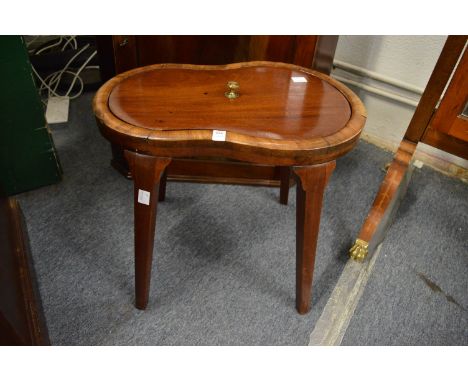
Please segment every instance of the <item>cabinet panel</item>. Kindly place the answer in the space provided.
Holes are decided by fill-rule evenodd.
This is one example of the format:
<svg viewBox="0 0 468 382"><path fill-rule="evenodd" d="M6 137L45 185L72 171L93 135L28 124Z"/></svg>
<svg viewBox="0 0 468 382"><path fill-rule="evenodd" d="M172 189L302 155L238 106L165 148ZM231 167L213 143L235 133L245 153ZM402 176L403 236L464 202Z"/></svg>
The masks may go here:
<svg viewBox="0 0 468 382"><path fill-rule="evenodd" d="M225 64L239 61L243 61L248 53L248 44L249 36L137 36L136 40L138 56L138 66L142 66L159 63L182 63L205 64Z"/></svg>

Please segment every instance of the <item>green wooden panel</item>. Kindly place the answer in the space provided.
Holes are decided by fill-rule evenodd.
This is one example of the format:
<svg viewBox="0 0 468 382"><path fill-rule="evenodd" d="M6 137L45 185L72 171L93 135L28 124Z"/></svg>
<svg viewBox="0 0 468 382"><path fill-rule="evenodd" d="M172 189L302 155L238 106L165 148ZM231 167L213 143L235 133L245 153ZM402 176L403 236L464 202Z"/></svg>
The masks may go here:
<svg viewBox="0 0 468 382"><path fill-rule="evenodd" d="M62 172L52 138L46 123L44 107L41 101L37 90L27 52L23 39L19 36L0 36L0 187L5 194L10 195L58 182L61 178Z"/></svg>

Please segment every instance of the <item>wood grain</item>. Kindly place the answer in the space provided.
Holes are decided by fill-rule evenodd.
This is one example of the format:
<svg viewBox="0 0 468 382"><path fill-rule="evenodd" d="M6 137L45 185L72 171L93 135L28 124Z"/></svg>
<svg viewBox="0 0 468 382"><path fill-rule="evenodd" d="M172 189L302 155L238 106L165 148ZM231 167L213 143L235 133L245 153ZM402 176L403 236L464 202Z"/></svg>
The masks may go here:
<svg viewBox="0 0 468 382"><path fill-rule="evenodd" d="M162 63L211 64L224 64L247 61L278 61L308 67L328 75L332 68L334 54L339 36L277 36L258 35L222 36L191 36L134 36L135 43L128 44L120 49L119 43L114 50L113 40L121 43L126 36L96 36L100 61L101 75L104 81L122 72L123 66L116 67L115 62L123 60L135 66L130 67L126 65L125 70L147 65ZM224 159L225 166L214 177L191 177L193 169L188 166L184 167L184 173L169 176L169 180L179 180L199 182L223 182L229 184L270 185L279 185L275 179L262 176L255 178L251 175L259 172L254 168L245 168L242 177L232 175L236 168L231 161ZM112 166L128 178L130 173L122 154L117 153L113 147ZM181 159L174 159L172 164L177 163ZM276 167L274 172L280 169Z"/></svg>
<svg viewBox="0 0 468 382"><path fill-rule="evenodd" d="M147 35L145 36L135 36L136 42L135 50L138 56L138 63L134 67L149 65L159 63L178 63L207 64L227 64L227 63L244 61L248 50L250 36L228 36L212 35L208 36L198 35L179 35L175 36L167 35Z"/></svg>
<svg viewBox="0 0 468 382"><path fill-rule="evenodd" d="M134 217L135 225L134 229L135 261L135 279L136 307L139 309L145 309L148 303L151 273L151 267L153 255L154 237L155 232L159 185L160 178L165 169L170 162L170 158L158 158L141 154L126 150L125 155L132 171L134 182ZM145 191L150 193L149 205L139 202L139 194L140 190Z"/></svg>
<svg viewBox="0 0 468 382"><path fill-rule="evenodd" d="M424 143L430 145L439 149L468 160L468 146L467 141L459 139L453 136L446 134L435 129L427 128L421 140Z"/></svg>
<svg viewBox="0 0 468 382"><path fill-rule="evenodd" d="M175 157L196 157L201 155L228 158L257 163L281 165L294 165L315 164L330 161L352 149L356 143L366 119L365 109L358 97L345 86L327 76L317 72L290 64L263 62L250 62L223 66L165 65L155 65L126 72L108 81L97 93L93 102L93 106L97 121L103 135L115 144L150 154ZM158 128L153 125L142 126L130 123L116 116L109 107L109 100L114 88L128 78L137 77L160 70L175 69L199 71L201 76L207 72L212 74L227 73L241 68L277 70L280 75L285 69L311 79L313 86L304 99L295 102L308 103L309 98L316 100L317 96L314 92L320 93L320 89L327 88L335 94L334 99L348 102L349 106L342 103L343 111L339 112L341 125L333 114L338 110L330 103L325 103L323 121L330 121L330 126L320 120L320 113L308 109L303 113L310 116L311 126L304 126L299 120L303 117L297 106L292 116L285 114L278 115L271 134L263 127L258 133L247 131L249 126L259 127L262 118L269 124L268 114L258 107L264 107L270 110L267 99L264 104L245 104L241 110L250 110L249 114L256 122L251 125L245 123L238 125L226 119L222 126L227 132L225 142L212 142L212 129L211 118L206 118L206 125L199 123L202 117L193 114L195 128L192 128L186 113L178 122L171 122L170 116L165 116L166 127ZM182 92L178 95L186 94L178 102L192 103L192 94ZM230 101L221 95L216 98L220 104ZM309 102L321 110L322 106L317 100ZM200 104L197 98L191 110L195 111ZM295 101L282 95L283 102ZM273 96L269 101L276 105L278 100ZM231 117L237 121L241 119L231 113ZM255 112L262 116L255 119ZM185 111L190 110L190 106L185 106ZM139 121L137 115L130 115L134 118ZM289 131L289 127L298 131ZM342 117L349 114L349 119ZM219 122L224 121L219 115ZM313 121L320 121L315 126ZM134 91L141 90L142 85ZM253 96L252 101L259 100ZM219 106L225 109L230 106ZM338 99L337 90L340 94Z"/></svg>
<svg viewBox="0 0 468 382"><path fill-rule="evenodd" d="M321 165L298 167L293 167L293 171L298 176L296 196L297 202L296 209L296 309L301 314L305 314L310 310L311 294L317 242L318 237L322 204L324 191L330 176L335 167L335 162L333 161Z"/></svg>
<svg viewBox="0 0 468 382"><path fill-rule="evenodd" d="M369 243L369 255L372 255L377 247L382 241L388 228L392 221L392 218L398 207L397 199L398 195L404 194L408 182L402 182L410 169L410 163L413 155L416 149L416 144L403 139L388 169L385 177L381 184L378 192L363 226L357 237Z"/></svg>
<svg viewBox="0 0 468 382"><path fill-rule="evenodd" d="M251 136L278 139L296 139L313 138L331 135L341 130L350 118L351 110L347 99L338 89L318 77L296 70L266 66L254 66L228 70L211 70L164 68L144 72L126 78L114 87L109 96L109 108L112 114L121 120L133 125L152 131L203 130L223 130ZM240 98L232 100L225 97L227 81L237 81L240 85ZM307 79L307 83L296 83L291 80L293 76Z"/></svg>

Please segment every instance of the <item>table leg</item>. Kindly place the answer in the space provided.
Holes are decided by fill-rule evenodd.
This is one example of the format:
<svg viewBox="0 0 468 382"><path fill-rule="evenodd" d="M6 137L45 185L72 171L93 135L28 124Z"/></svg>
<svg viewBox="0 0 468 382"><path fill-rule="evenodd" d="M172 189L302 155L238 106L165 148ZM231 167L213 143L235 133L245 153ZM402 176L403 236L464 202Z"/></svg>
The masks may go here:
<svg viewBox="0 0 468 382"><path fill-rule="evenodd" d="M135 257L135 279L136 307L139 309L145 309L148 302L154 241L160 177L171 160L170 158L160 158L137 153L132 151L125 150L125 155L130 167L134 182L134 235Z"/></svg>
<svg viewBox="0 0 468 382"><path fill-rule="evenodd" d="M164 201L165 199L166 192L167 174L167 168L163 171L159 184L159 191L158 200L160 201Z"/></svg>
<svg viewBox="0 0 468 382"><path fill-rule="evenodd" d="M290 185L291 168L286 166L281 166L280 169L280 203L284 205L288 205L288 200Z"/></svg>
<svg viewBox="0 0 468 382"><path fill-rule="evenodd" d="M310 310L311 292L316 250L319 229L321 210L323 196L326 185L331 174L335 167L335 161L324 164L309 166L294 167L293 170L297 176L296 246L296 309L301 314L305 314Z"/></svg>

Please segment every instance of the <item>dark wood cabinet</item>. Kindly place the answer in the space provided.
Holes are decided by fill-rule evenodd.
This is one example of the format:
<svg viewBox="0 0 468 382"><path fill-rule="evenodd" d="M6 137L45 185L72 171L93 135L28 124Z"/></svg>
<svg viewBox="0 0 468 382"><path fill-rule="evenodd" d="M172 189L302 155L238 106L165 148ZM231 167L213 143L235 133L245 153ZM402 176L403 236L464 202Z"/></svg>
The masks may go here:
<svg viewBox="0 0 468 382"><path fill-rule="evenodd" d="M290 63L314 69L326 74L330 74L338 36L197 36L98 36L97 40L100 59L101 73L103 80L109 79L115 75L134 68L151 64L166 63L211 64L224 64L248 61L274 61ZM189 158L182 160L174 160L167 170L168 180L190 181L216 183L278 186L282 184L282 203L287 203L287 184L292 184L289 176L290 172L279 167L254 165L220 158L198 159ZM127 177L132 177L120 147L112 146L113 158L111 162L115 168Z"/></svg>

